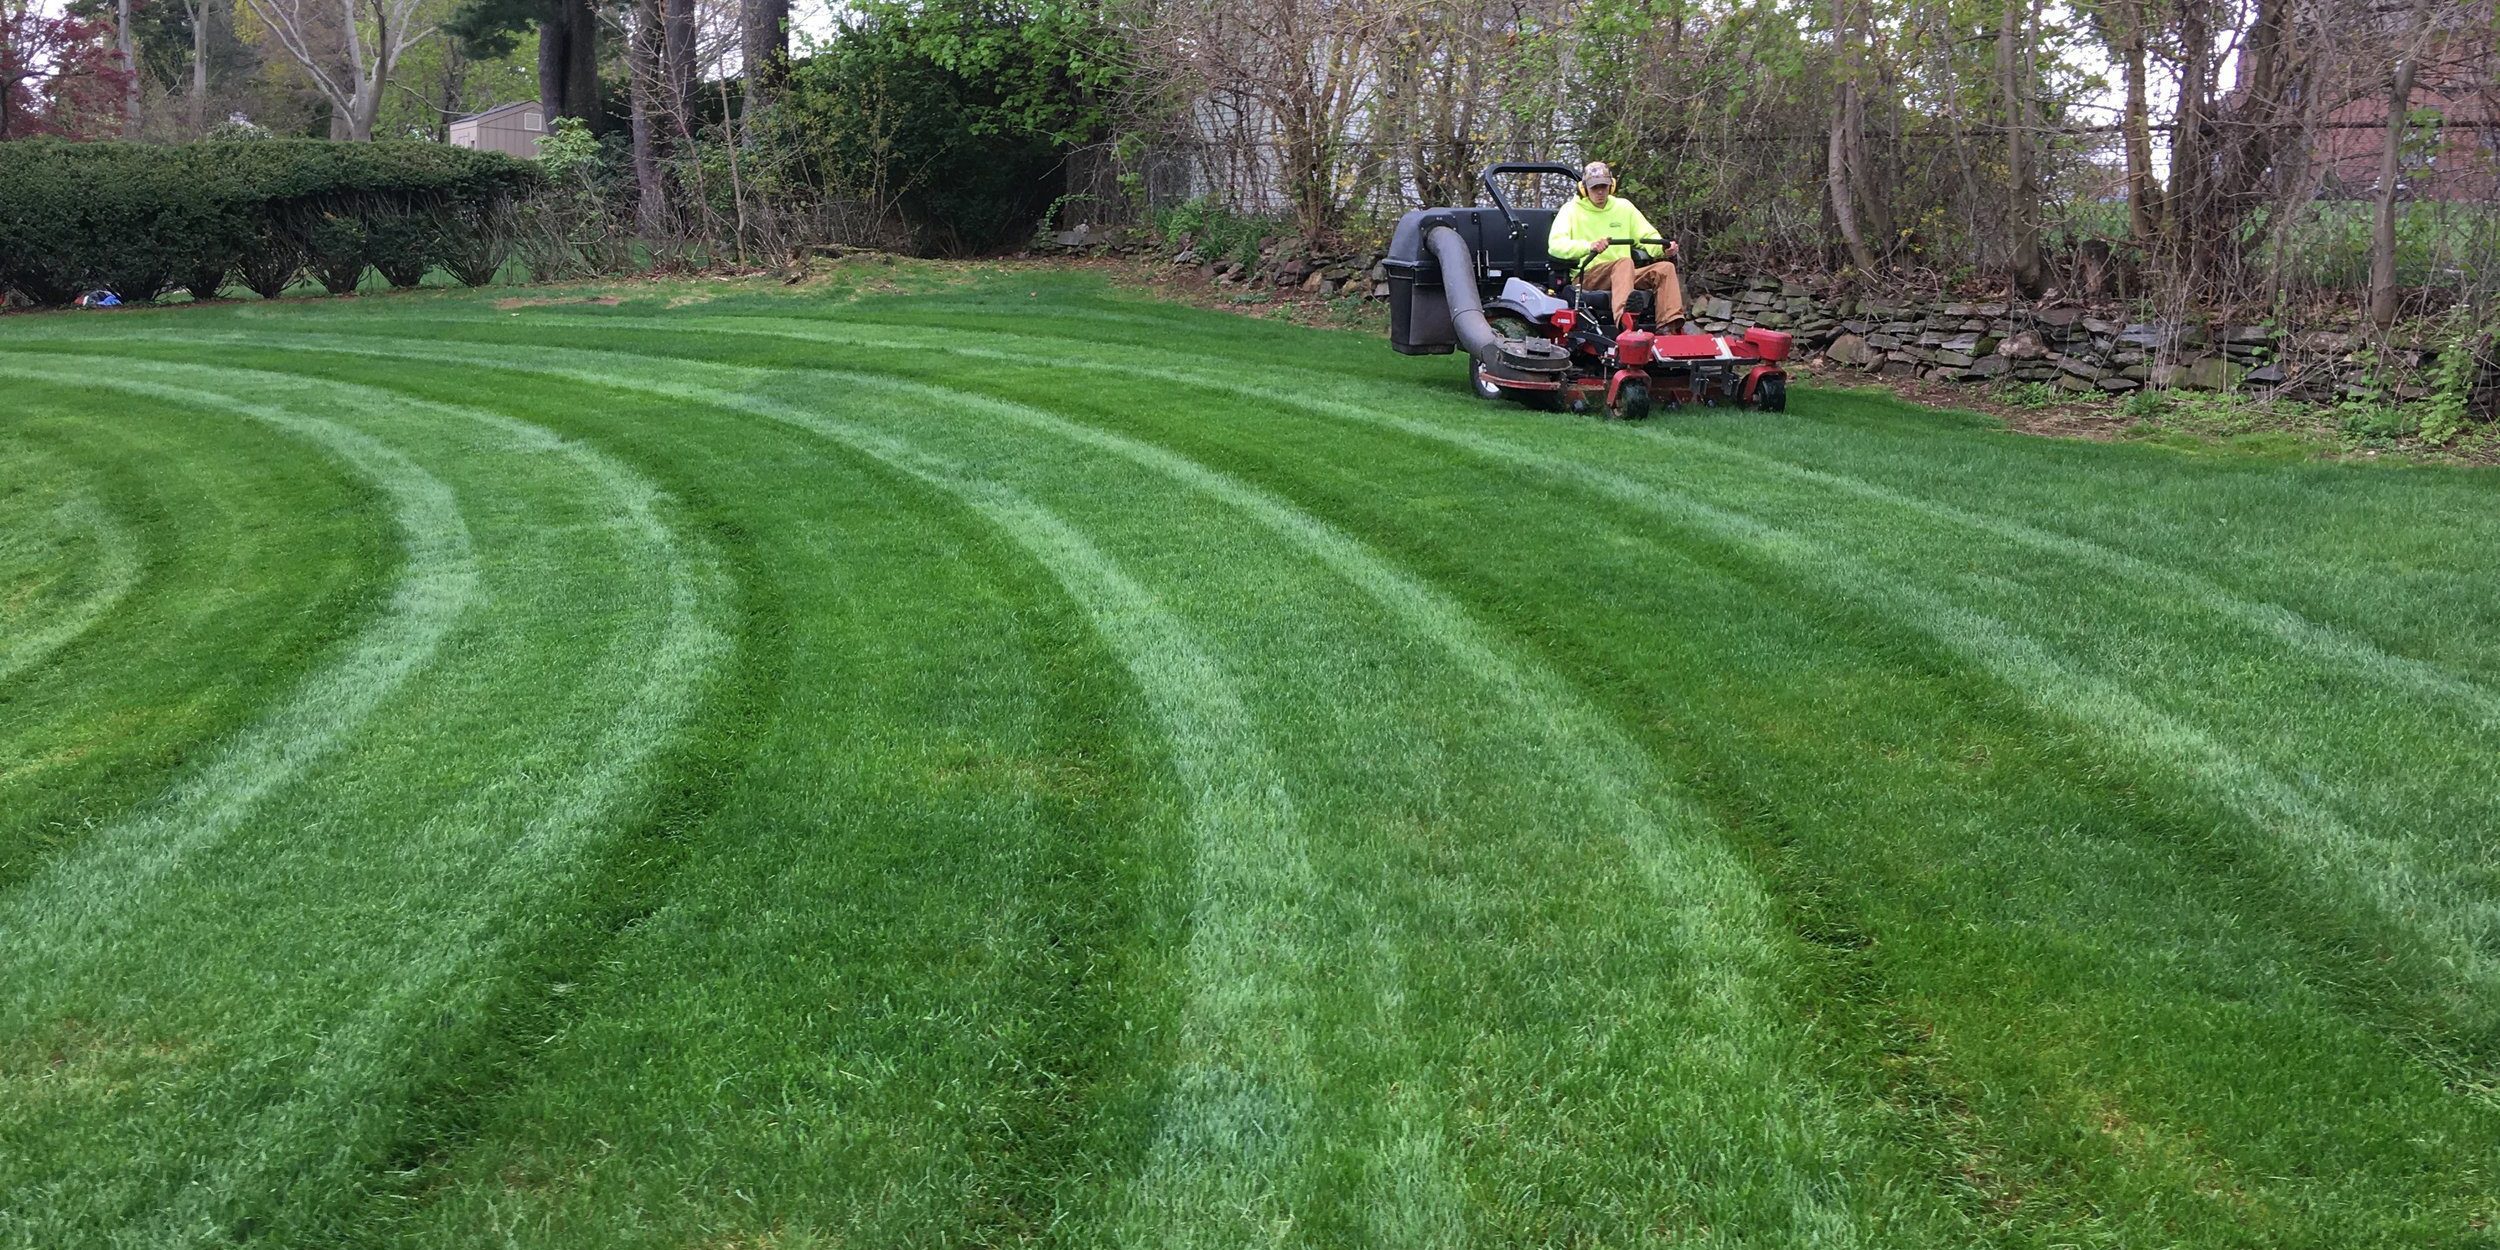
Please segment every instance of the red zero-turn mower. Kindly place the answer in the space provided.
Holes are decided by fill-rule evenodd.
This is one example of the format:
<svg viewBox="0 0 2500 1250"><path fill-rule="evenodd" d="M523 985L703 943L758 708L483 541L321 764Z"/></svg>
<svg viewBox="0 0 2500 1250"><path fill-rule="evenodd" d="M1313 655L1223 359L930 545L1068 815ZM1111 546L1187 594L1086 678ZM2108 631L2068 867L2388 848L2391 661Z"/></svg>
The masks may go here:
<svg viewBox="0 0 2500 1250"><path fill-rule="evenodd" d="M1554 209L1512 208L1495 179L1502 174L1549 174L1576 180L1579 171L1565 164L1492 165L1479 179L1494 206L1416 210L1399 220L1384 265L1390 286L1392 347L1403 354L1447 354L1462 345L1470 355L1472 388L1482 397L1640 420L1656 405L1740 405L1773 412L1785 410L1789 334L1761 327L1747 328L1740 336L1616 331L1609 292L1574 288L1570 262L1545 253ZM1635 291L1626 307L1644 324L1653 312L1651 292ZM1641 245L1664 247L1655 239L1635 241L1635 260L1648 262Z"/></svg>

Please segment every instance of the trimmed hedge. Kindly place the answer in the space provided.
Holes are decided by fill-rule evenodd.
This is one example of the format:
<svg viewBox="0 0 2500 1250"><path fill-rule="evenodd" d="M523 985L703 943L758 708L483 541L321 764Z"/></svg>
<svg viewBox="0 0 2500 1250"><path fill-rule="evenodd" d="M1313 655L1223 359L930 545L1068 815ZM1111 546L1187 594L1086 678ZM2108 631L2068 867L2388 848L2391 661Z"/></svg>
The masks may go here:
<svg viewBox="0 0 2500 1250"><path fill-rule="evenodd" d="M36 304L60 304L100 287L137 302L180 288L205 297L233 278L272 296L308 266L333 290L350 289L370 264L396 285L412 285L433 264L444 263L463 279L494 270L480 258L509 254L511 237L475 238L472 232L512 221L511 204L540 182L536 166L503 155L419 142L348 143L270 139L167 145L36 140L0 143L0 287Z"/></svg>

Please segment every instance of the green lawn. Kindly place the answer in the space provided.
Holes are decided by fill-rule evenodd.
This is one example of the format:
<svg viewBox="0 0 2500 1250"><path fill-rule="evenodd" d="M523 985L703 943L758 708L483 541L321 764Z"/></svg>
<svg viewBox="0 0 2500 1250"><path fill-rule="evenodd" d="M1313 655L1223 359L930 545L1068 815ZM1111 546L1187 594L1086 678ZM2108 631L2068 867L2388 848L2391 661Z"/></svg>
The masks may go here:
<svg viewBox="0 0 2500 1250"><path fill-rule="evenodd" d="M2500 480L2487 471L2340 465L2041 440L1869 394L1801 387L1785 416L1702 410L1628 426L1477 403L1453 359L1400 359L1375 339L1148 303L1083 277L1007 272L858 297L667 285L508 307L468 292L0 319L0 1246L807 1247L927 1245L2500 1247Z"/></svg>

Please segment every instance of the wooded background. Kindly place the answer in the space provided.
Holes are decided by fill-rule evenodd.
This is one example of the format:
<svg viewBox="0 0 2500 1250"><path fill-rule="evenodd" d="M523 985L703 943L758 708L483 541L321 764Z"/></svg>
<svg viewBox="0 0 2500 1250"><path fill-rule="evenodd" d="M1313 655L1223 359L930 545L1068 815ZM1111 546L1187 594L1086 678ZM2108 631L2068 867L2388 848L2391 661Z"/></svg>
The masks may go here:
<svg viewBox="0 0 2500 1250"><path fill-rule="evenodd" d="M2343 300L2380 320L2492 297L2500 248L2500 69L2490 0L1099 0L879 0L793 16L789 0L76 0L66 12L0 0L0 139L41 133L168 140L222 131L439 138L456 115L533 96L576 122L555 172L666 258L767 257L828 240L961 252L1018 245L1037 228L1153 224L1186 207L1317 239L1369 235L1407 207L1471 201L1475 170L1498 159L1608 159L1637 203L1700 255L1892 282L1966 284L2204 306Z"/></svg>

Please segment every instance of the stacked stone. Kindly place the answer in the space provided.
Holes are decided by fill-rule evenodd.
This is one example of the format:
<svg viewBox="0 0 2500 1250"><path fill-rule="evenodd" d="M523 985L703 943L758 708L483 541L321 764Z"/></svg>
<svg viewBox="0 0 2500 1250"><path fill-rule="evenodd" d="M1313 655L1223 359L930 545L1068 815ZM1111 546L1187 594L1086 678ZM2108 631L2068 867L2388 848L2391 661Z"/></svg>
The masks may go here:
<svg viewBox="0 0 2500 1250"><path fill-rule="evenodd" d="M2385 377L2415 374L2431 357L2417 347L2378 348L2378 378L2364 378L2359 335L2329 328L2288 335L2266 326L2117 321L2078 305L2021 306L1908 295L1889 297L1835 295L1825 278L1761 274L1716 274L1687 269L1688 316L1709 334L1738 334L1755 325L1790 331L1803 355L1820 354L1828 363L1892 376L1950 383L2032 382L2075 393L2125 394L2142 388L2220 390L2243 387L2314 400L2366 394L2419 399L2427 390L2415 380L2388 385ZM1047 239L1048 249L1165 257L1174 267L1195 267L1210 283L1245 290L1281 290L1322 297L1386 298L1389 290L1382 252L1316 249L1296 239L1260 239L1255 262L1203 254L1186 235L1158 248L1145 232L1077 228Z"/></svg>
<svg viewBox="0 0 2500 1250"><path fill-rule="evenodd" d="M1229 257L1205 257L1188 235L1172 240L1175 249L1167 263L1179 267L1197 266L1202 277L1218 285L1246 288L1279 288L1317 296L1386 297L1387 291L1382 253L1372 252L1309 251L1297 240L1270 238L1260 240L1257 259L1247 264Z"/></svg>
<svg viewBox="0 0 2500 1250"><path fill-rule="evenodd" d="M2311 397L2367 390L2347 377L2353 336L2330 330L2285 336L2266 326L2232 325L2213 330L2187 322L2116 322L2078 305L2032 307L1943 299L1825 298L1814 283L1757 276L1721 280L1695 274L1691 296L1691 315L1707 333L1739 333L1753 325L1791 330L1807 352L1820 352L1829 363L1892 376L1954 383L2041 382L2070 392L2122 394L2146 387L2215 390L2246 386ZM2420 389L2399 386L2400 396Z"/></svg>

